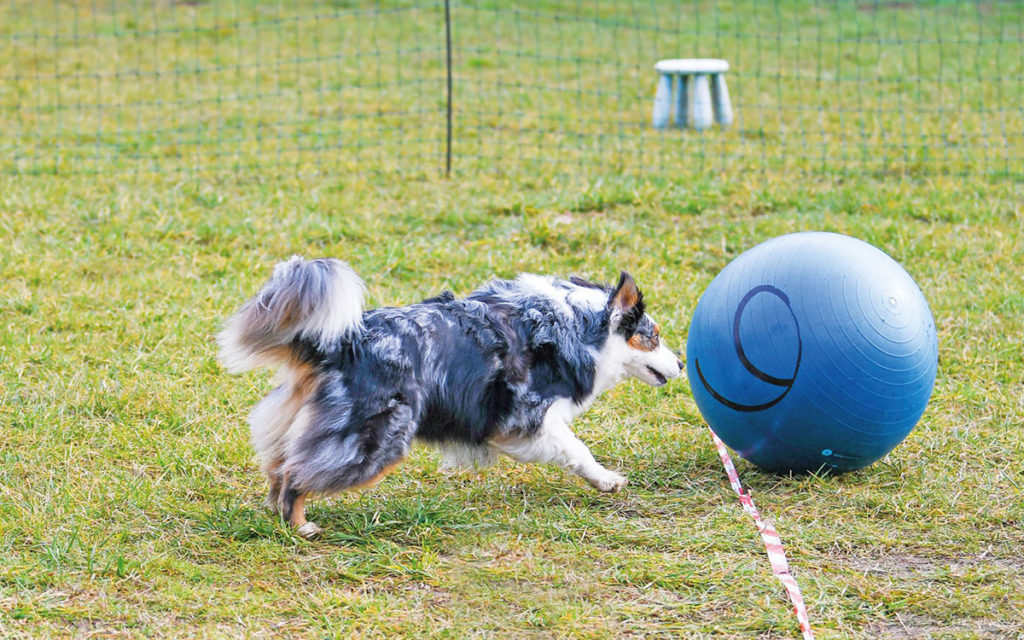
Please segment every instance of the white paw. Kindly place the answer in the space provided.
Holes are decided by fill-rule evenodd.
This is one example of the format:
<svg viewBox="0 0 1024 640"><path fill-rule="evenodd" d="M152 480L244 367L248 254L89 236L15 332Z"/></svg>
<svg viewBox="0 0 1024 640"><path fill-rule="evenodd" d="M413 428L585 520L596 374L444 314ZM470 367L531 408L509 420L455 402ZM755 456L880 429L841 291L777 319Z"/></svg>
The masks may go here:
<svg viewBox="0 0 1024 640"><path fill-rule="evenodd" d="M588 479L591 485L595 487L598 491L609 493L617 492L626 486L628 480L623 476L615 472L607 471L603 474L593 478Z"/></svg>
<svg viewBox="0 0 1024 640"><path fill-rule="evenodd" d="M316 537L324 530L315 523L311 521L308 521L296 529L296 533L300 536L308 540Z"/></svg>

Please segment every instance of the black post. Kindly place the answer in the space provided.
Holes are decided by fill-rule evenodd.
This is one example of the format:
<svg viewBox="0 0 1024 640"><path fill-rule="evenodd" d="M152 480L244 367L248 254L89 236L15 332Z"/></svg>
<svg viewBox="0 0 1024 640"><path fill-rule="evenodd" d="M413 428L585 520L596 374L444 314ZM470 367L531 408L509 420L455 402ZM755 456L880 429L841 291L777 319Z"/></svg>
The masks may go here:
<svg viewBox="0 0 1024 640"><path fill-rule="evenodd" d="M446 154L445 173L446 177L450 177L452 156L452 90L453 86L452 71L451 21L450 16L450 0L445 0L444 4L445 12L446 61L446 78L447 82L446 107Z"/></svg>

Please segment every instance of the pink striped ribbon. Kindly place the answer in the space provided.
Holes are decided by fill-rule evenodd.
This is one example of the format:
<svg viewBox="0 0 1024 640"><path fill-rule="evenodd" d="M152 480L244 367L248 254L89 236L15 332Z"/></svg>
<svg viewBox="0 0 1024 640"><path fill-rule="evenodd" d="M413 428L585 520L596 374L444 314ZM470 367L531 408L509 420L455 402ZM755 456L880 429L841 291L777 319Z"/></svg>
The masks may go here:
<svg viewBox="0 0 1024 640"><path fill-rule="evenodd" d="M780 537L772 524L761 517L750 494L744 489L725 445L719 437L712 431L712 436L731 485L738 496L745 512L752 517L765 545L768 557L774 574L784 586L793 605L804 640L814 640L805 604L795 578L790 572Z"/></svg>

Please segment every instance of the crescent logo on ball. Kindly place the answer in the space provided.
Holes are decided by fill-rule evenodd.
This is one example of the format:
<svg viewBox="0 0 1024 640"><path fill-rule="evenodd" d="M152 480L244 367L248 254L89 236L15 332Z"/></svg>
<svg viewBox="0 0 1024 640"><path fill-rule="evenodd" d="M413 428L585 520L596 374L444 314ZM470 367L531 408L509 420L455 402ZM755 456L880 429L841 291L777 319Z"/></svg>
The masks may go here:
<svg viewBox="0 0 1024 640"><path fill-rule="evenodd" d="M696 371L701 382L705 388L717 401L734 410L744 412L757 412L773 407L781 401L791 390L800 367L802 348L799 324L793 311L788 297L782 290L770 285L760 285L750 290L741 300L734 315L732 333L734 346L738 357L744 368L761 381L784 388L781 394L767 402L759 404L743 404L728 399L715 389L706 379L700 365L699 359L695 359ZM781 378L770 375L752 363L743 349L740 331L740 325L744 310L752 299L762 293L773 295L784 303L792 316L797 335L797 353L796 362L792 376L788 378Z"/></svg>

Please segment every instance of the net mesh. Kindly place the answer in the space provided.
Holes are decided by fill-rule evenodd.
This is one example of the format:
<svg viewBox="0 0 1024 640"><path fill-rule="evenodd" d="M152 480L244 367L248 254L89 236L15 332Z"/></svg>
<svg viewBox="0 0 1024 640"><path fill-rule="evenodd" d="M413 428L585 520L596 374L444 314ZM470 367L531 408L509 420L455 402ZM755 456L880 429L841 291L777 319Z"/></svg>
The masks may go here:
<svg viewBox="0 0 1024 640"><path fill-rule="evenodd" d="M600 0L589 2L552 0L518 4L467 0L450 3L451 69L447 69L445 2L155 2L12 2L0 8L0 171L13 174L146 173L262 170L307 173L445 173L449 135L452 171L626 173L753 171L917 176L944 175L1021 176L1024 150L1024 4L1017 2L911 2L739 1L674 3ZM735 118L730 127L654 129L651 122L659 59L723 57Z"/></svg>

